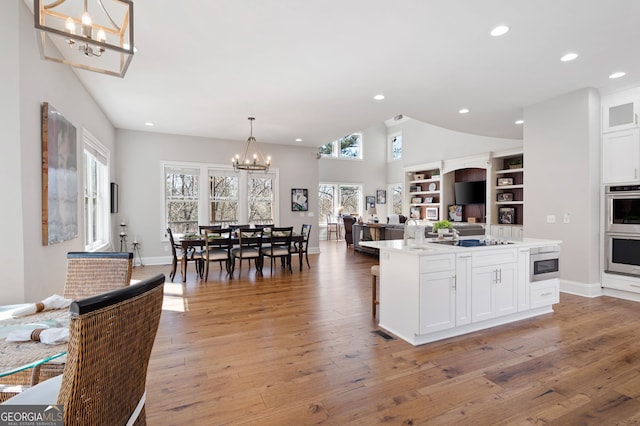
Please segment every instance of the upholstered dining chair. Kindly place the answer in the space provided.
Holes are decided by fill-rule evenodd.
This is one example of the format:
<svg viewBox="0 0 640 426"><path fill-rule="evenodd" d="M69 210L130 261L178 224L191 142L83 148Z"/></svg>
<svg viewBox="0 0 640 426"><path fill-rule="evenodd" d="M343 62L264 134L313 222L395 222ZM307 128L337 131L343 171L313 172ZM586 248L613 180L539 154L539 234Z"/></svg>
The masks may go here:
<svg viewBox="0 0 640 426"><path fill-rule="evenodd" d="M238 234L238 245L231 249L230 275L232 278L235 270L235 262L237 258L240 262L239 276L241 273L242 265L242 261L246 259L248 262L249 267L252 259L254 261L258 275L262 275L262 270L263 258L261 250L263 240L262 235L263 231L262 228L240 228L236 231Z"/></svg>
<svg viewBox="0 0 640 426"><path fill-rule="evenodd" d="M353 226L356 222L356 218L353 216L347 215L349 216L343 216L343 220L345 232L345 240L347 247L353 245Z"/></svg>
<svg viewBox="0 0 640 426"><path fill-rule="evenodd" d="M164 275L159 275L126 287L73 302L70 307L71 315L66 367L63 374L32 387L3 403L7 405L58 404L63 406L64 425L111 425L146 424L145 409L147 369L162 310Z"/></svg>
<svg viewBox="0 0 640 426"><path fill-rule="evenodd" d="M63 294L65 298L76 300L85 298L111 290L129 285L131 278L132 271L133 253L127 252L68 252L67 257L67 266L66 279Z"/></svg>
<svg viewBox="0 0 640 426"><path fill-rule="evenodd" d="M167 232L170 242L172 254L172 268L169 275L171 281L173 282L176 273L178 262L182 263L183 257L185 256L181 244L176 244L172 232L170 228L167 228ZM195 263L197 273L202 277L202 270L203 262L201 254L197 251L195 247L190 247L186 255L185 269L181 267L181 273L184 282L186 275L186 266L190 260Z"/></svg>
<svg viewBox="0 0 640 426"><path fill-rule="evenodd" d="M283 261L283 266L287 266L290 272L292 272L291 263L291 244L293 233L293 226L289 227L274 227L270 228L270 234L267 246L263 246L261 249L262 257L270 257L270 272L273 276L273 265L274 259L279 258Z"/></svg>
<svg viewBox="0 0 640 426"><path fill-rule="evenodd" d="M304 255L308 267L310 270L310 266L308 256L308 246L312 224L302 224L301 231L302 241L298 241L292 244L291 250L291 255L299 255L299 270L302 271L302 261L303 263L302 255Z"/></svg>
<svg viewBox="0 0 640 426"><path fill-rule="evenodd" d="M224 261L226 272L230 273L231 250L232 246L231 241L231 228L221 228L212 230L205 229L205 249L203 253L203 258L205 265L204 280L208 281L209 267L211 262L219 262L222 269L222 264Z"/></svg>

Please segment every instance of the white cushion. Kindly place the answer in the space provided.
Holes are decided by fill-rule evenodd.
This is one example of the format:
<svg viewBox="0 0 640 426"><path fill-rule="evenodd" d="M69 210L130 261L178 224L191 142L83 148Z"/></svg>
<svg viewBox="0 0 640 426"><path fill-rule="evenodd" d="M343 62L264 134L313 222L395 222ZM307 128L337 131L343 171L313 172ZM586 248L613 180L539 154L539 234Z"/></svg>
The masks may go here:
<svg viewBox="0 0 640 426"><path fill-rule="evenodd" d="M55 377L44 381L34 386L27 389L1 404L3 405L53 405L57 403L58 395L60 390L62 378L62 374Z"/></svg>

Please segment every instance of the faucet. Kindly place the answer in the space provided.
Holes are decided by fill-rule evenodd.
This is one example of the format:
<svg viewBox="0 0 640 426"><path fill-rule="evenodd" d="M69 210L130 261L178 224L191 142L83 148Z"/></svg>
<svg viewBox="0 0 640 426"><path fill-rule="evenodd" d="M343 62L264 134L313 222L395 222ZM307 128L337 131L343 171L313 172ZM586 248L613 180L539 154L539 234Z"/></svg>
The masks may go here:
<svg viewBox="0 0 640 426"><path fill-rule="evenodd" d="M418 222L414 219L409 219L405 222L404 227L404 237L405 245L409 239L415 239L415 233L418 227Z"/></svg>

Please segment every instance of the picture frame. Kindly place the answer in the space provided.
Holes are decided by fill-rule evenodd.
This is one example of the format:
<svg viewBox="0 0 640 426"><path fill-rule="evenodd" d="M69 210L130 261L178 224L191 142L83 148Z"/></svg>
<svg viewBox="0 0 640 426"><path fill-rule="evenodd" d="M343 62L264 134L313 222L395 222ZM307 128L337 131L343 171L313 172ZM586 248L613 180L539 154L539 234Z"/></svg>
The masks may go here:
<svg viewBox="0 0 640 426"><path fill-rule="evenodd" d="M497 181L497 186L504 186L513 185L513 178L498 178Z"/></svg>
<svg viewBox="0 0 640 426"><path fill-rule="evenodd" d="M515 215L515 208L509 207L500 207L498 213L499 214L498 219L498 223L501 224L515 224L516 220Z"/></svg>
<svg viewBox="0 0 640 426"><path fill-rule="evenodd" d="M419 207L411 207L410 210L410 218L413 219L421 219L421 208Z"/></svg>
<svg viewBox="0 0 640 426"><path fill-rule="evenodd" d="M425 174L423 173L415 173L414 176L414 180L424 180L425 178Z"/></svg>
<svg viewBox="0 0 640 426"><path fill-rule="evenodd" d="M436 207L429 207L425 209L425 216L427 220L438 220L438 208Z"/></svg>
<svg viewBox="0 0 640 426"><path fill-rule="evenodd" d="M386 204L386 190L377 190L376 192L376 196L377 204Z"/></svg>
<svg viewBox="0 0 640 426"><path fill-rule="evenodd" d="M424 200L425 203L433 203L434 199L434 197L426 197Z"/></svg>
<svg viewBox="0 0 640 426"><path fill-rule="evenodd" d="M41 106L42 177L42 245L50 245L72 240L78 238L78 175L77 136L76 129L63 115L47 102L43 102Z"/></svg>
<svg viewBox="0 0 640 426"><path fill-rule="evenodd" d="M305 212L308 211L308 189L304 188L292 188L291 191L291 211Z"/></svg>
<svg viewBox="0 0 640 426"><path fill-rule="evenodd" d="M449 205L448 210L449 208L449 220L455 222L461 222L462 220L462 206L460 205Z"/></svg>
<svg viewBox="0 0 640 426"><path fill-rule="evenodd" d="M497 196L497 201L500 202L506 202L513 201L513 198L514 194L512 193L498 193Z"/></svg>
<svg viewBox="0 0 640 426"><path fill-rule="evenodd" d="M422 198L418 197L412 197L411 200L411 204L418 204L422 203Z"/></svg>
<svg viewBox="0 0 640 426"><path fill-rule="evenodd" d="M375 196L371 195L370 196L366 196L366 200L367 210L371 208L375 208L376 201Z"/></svg>

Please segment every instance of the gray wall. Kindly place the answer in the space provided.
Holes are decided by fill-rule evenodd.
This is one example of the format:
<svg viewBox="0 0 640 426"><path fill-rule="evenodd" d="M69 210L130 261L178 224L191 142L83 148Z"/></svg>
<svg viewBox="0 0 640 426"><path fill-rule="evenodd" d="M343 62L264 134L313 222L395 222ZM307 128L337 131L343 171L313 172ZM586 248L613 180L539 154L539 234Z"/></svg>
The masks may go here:
<svg viewBox="0 0 640 426"><path fill-rule="evenodd" d="M584 294L600 294L600 258L599 254L600 224L600 98L596 89L582 89L525 109L524 149L525 165L525 237L559 239L563 241L561 263L562 290ZM555 215L556 223L546 223L547 215ZM569 214L571 223L562 223L565 212Z"/></svg>
<svg viewBox="0 0 640 426"><path fill-rule="evenodd" d="M1 249L5 274L1 283L0 303L15 303L27 300L34 301L63 290L66 273L66 252L84 250L81 196L78 205L79 237L74 240L50 246L42 246L41 159L41 102L49 102L76 127L79 141L81 141L82 129L86 128L114 153L114 128L96 103L86 91L73 71L68 66L40 60L33 25L33 15L23 1L2 1L0 5L0 29L3 41L2 52L0 111L3 121L3 149L1 175L4 182L10 183L3 188L5 200L13 200L15 208L1 210L5 241L11 242ZM80 156L82 145L78 142L78 152Z"/></svg>
<svg viewBox="0 0 640 426"><path fill-rule="evenodd" d="M163 215L163 192L162 165L164 161L171 161L206 164L230 165L232 157L244 148L244 141L226 141L217 139L124 130L118 130L116 134L118 147L116 181L119 185L120 200L119 211L114 222L114 227L123 220L128 224L128 233L140 242L143 261L149 264L168 263L170 254L168 243L164 236ZM272 157L272 170L278 169L280 183L279 224L283 226L293 226L298 232L304 222L313 224L309 252L318 250L317 192L318 184L318 162L315 158L317 150L313 148L260 143L258 135L258 142L263 153ZM291 192L292 188L309 188L309 212L291 212Z"/></svg>

